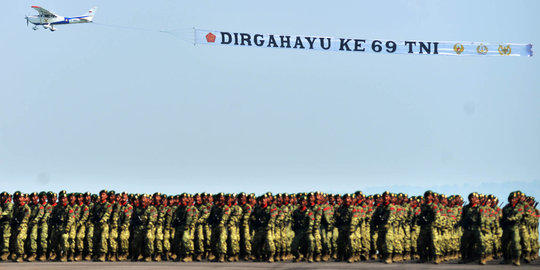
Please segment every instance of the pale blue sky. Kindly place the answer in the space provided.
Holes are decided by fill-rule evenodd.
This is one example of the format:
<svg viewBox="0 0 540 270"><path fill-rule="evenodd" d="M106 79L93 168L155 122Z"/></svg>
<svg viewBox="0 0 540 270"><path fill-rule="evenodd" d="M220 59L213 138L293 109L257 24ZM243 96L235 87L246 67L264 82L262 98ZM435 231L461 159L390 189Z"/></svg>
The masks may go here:
<svg viewBox="0 0 540 270"><path fill-rule="evenodd" d="M345 193L361 189L373 192L388 190L421 194L427 187L442 192L494 192L502 196L516 188L540 198L540 63L537 57L472 57L385 55L226 47L192 46L181 30L193 27L228 31L316 35L373 39L533 43L533 52L540 43L539 19L540 1L469 1L463 0L451 1L176 1L104 1L2 1L2 30L0 80L0 191L67 190L96 192L103 188L136 192L274 192L321 191ZM84 14L91 6L98 6L95 24L60 26L56 32L26 28L24 16L36 13L30 5L38 5L65 16ZM111 25L157 30L155 32L115 27ZM157 31L179 29L174 36Z"/></svg>

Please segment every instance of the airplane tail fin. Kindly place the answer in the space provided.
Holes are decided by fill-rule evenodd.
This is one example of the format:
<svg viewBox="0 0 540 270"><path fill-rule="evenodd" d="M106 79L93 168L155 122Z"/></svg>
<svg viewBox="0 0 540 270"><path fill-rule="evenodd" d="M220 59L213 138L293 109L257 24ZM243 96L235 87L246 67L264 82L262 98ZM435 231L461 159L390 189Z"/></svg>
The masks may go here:
<svg viewBox="0 0 540 270"><path fill-rule="evenodd" d="M94 7L90 9L87 13L87 14L84 15L89 16L89 21L93 21L93 19L97 10L97 7Z"/></svg>

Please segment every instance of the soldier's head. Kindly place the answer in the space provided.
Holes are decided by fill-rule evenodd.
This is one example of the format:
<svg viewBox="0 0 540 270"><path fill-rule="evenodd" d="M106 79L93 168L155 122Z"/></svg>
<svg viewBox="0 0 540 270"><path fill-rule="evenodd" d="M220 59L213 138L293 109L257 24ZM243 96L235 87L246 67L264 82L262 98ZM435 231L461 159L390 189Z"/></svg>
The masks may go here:
<svg viewBox="0 0 540 270"><path fill-rule="evenodd" d="M41 191L38 195L39 197L39 201L41 204L45 204L47 200L47 193L45 191Z"/></svg>
<svg viewBox="0 0 540 270"><path fill-rule="evenodd" d="M477 192L473 192L468 195L468 197L469 203L473 205L474 206L479 204L480 203L479 198L479 194Z"/></svg>
<svg viewBox="0 0 540 270"><path fill-rule="evenodd" d="M87 205L89 205L92 201L92 194L89 192L87 192L83 194L84 196L83 195L84 199L84 203Z"/></svg>
<svg viewBox="0 0 540 270"><path fill-rule="evenodd" d="M429 190L425 192L423 197L426 203L430 203L433 202L434 196L433 197L433 192L430 190Z"/></svg>
<svg viewBox="0 0 540 270"><path fill-rule="evenodd" d="M113 204L116 203L117 199L116 192L114 190L110 190L112 191L109 191L107 195L108 197L108 201Z"/></svg>
<svg viewBox="0 0 540 270"><path fill-rule="evenodd" d="M237 194L237 198L240 205L245 205L247 202L247 194L243 192L241 192Z"/></svg>
<svg viewBox="0 0 540 270"><path fill-rule="evenodd" d="M161 205L162 195L160 192L155 192L152 197L153 204L156 205Z"/></svg>
<svg viewBox="0 0 540 270"><path fill-rule="evenodd" d="M67 195L66 193L61 193L59 196L59 200L62 206L66 206L68 204L68 200Z"/></svg>
<svg viewBox="0 0 540 270"><path fill-rule="evenodd" d="M388 205L391 201L391 196L390 192L386 191L382 194L382 198L383 204Z"/></svg>
<svg viewBox="0 0 540 270"><path fill-rule="evenodd" d="M300 196L300 200L299 202L300 206L304 209L307 207L308 203L308 198L306 196L302 196L301 198Z"/></svg>
<svg viewBox="0 0 540 270"><path fill-rule="evenodd" d="M32 203L32 204L37 205L39 202L39 197L37 192L32 192L30 195L30 199Z"/></svg>
<svg viewBox="0 0 540 270"><path fill-rule="evenodd" d="M68 197L68 202L72 205L74 205L76 202L76 197L74 193L70 193L66 196Z"/></svg>
<svg viewBox="0 0 540 270"><path fill-rule="evenodd" d="M342 204L347 207L351 205L352 203L352 199L353 199L351 194L347 193L342 196Z"/></svg>
<svg viewBox="0 0 540 270"><path fill-rule="evenodd" d="M442 205L445 206L448 204L448 200L446 195L445 194L441 194L439 197L439 200Z"/></svg>
<svg viewBox="0 0 540 270"><path fill-rule="evenodd" d="M519 200L518 194L515 192L511 192L508 197L508 201L511 205L515 206Z"/></svg>
<svg viewBox="0 0 540 270"><path fill-rule="evenodd" d="M107 190L101 190L99 194L99 199L101 203L105 203L106 202L108 197Z"/></svg>
<svg viewBox="0 0 540 270"><path fill-rule="evenodd" d="M127 203L128 199L128 194L126 192L122 192L119 197L119 202L123 205L125 205Z"/></svg>

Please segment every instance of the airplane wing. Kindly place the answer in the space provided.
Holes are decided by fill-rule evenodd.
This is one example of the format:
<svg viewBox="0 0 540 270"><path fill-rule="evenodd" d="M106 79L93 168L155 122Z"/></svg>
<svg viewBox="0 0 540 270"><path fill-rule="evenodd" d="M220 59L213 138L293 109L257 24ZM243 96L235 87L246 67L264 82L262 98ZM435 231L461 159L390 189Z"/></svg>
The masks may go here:
<svg viewBox="0 0 540 270"><path fill-rule="evenodd" d="M37 6L33 6L31 7L38 11L40 16L47 17L57 17L59 16L41 7Z"/></svg>

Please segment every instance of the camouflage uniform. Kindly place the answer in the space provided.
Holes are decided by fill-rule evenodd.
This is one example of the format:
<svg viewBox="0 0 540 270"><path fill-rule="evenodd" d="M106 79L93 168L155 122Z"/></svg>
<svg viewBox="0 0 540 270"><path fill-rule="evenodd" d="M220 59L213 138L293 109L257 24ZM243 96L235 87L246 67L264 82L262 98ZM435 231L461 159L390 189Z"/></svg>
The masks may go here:
<svg viewBox="0 0 540 270"><path fill-rule="evenodd" d="M28 224L30 218L31 212L29 205L24 204L23 206L15 205L14 209L11 230L12 228L11 236L12 252L16 255L18 260L22 261L22 257L24 254L24 250L25 242L27 238L27 234Z"/></svg>
<svg viewBox="0 0 540 270"><path fill-rule="evenodd" d="M130 231L129 229L131 218L133 212L133 208L128 202L120 206L120 213L118 222L119 230L119 236L118 240L119 244L119 248L118 251L120 255L119 260L126 260L128 255L129 249L129 245Z"/></svg>
<svg viewBox="0 0 540 270"><path fill-rule="evenodd" d="M14 211L14 207L13 203L7 201L2 203L0 213L0 247L2 254L2 260L6 260L9 253L9 247L11 235L11 225L10 223L12 219ZM8 194L4 192L3 194L7 194L5 196Z"/></svg>
<svg viewBox="0 0 540 270"><path fill-rule="evenodd" d="M136 261L139 260L139 256L144 258L145 261L151 261L151 257L154 253L154 243L155 239L154 230L155 230L154 225L157 220L158 214L156 209L153 205L149 205L145 207L140 207L134 208L133 217L133 230L134 234L132 242L132 260Z"/></svg>
<svg viewBox="0 0 540 270"><path fill-rule="evenodd" d="M38 228L42 218L43 218L45 212L45 208L39 203L37 204L29 204L30 210L30 216L28 224L28 237L26 245L26 250L30 257L34 257L37 252L38 246Z"/></svg>
<svg viewBox="0 0 540 270"><path fill-rule="evenodd" d="M297 261L303 260L305 257L309 262L313 262L314 245L313 227L315 223L315 215L312 210L308 207L302 207L295 210L292 215L293 223L293 229L295 232L295 236L293 240L291 249Z"/></svg>
<svg viewBox="0 0 540 270"><path fill-rule="evenodd" d="M93 220L94 224L94 233L93 237L94 251L98 251L99 255L98 260L103 262L108 251L109 239L109 220L113 211L113 205L107 201L104 202L97 202L94 206Z"/></svg>

